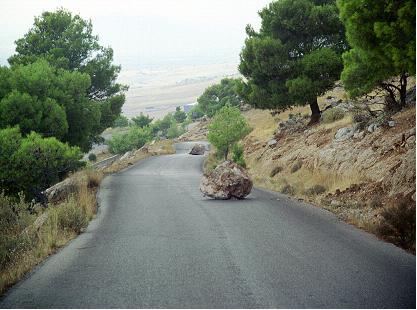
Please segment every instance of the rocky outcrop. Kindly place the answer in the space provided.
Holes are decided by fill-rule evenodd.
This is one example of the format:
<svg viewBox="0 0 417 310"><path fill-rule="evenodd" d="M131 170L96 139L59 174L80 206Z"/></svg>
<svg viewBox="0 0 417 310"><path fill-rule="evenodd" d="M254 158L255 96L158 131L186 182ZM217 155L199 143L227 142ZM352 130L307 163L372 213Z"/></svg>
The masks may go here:
<svg viewBox="0 0 417 310"><path fill-rule="evenodd" d="M207 140L207 136L208 130L209 120L207 117L203 117L197 122L188 125L188 129L187 132L182 135L178 138L177 137L177 141L202 141Z"/></svg>
<svg viewBox="0 0 417 310"><path fill-rule="evenodd" d="M55 203L63 200L70 196L72 194L76 193L78 190L78 185L77 181L73 178L68 178L61 182L60 182L45 190L44 193L49 203Z"/></svg>
<svg viewBox="0 0 417 310"><path fill-rule="evenodd" d="M246 170L233 162L229 161L225 161L208 174L203 176L200 186L201 192L206 196L216 199L226 200L231 198L244 199L251 191L253 184Z"/></svg>
<svg viewBox="0 0 417 310"><path fill-rule="evenodd" d="M280 134L286 133L284 134L290 134L304 130L306 126L306 118L305 120L299 112L298 114L292 115L293 114L290 115L288 120L278 123L278 127L275 131L274 133L277 138L278 136L279 138Z"/></svg>
<svg viewBox="0 0 417 310"><path fill-rule="evenodd" d="M206 150L204 145L200 144L195 144L192 148L190 152L189 153L189 154L194 155L204 155L205 151Z"/></svg>
<svg viewBox="0 0 417 310"><path fill-rule="evenodd" d="M276 139L270 139L267 143L267 144L270 148L274 148L276 147L278 143Z"/></svg>
<svg viewBox="0 0 417 310"><path fill-rule="evenodd" d="M344 141L353 137L354 136L354 132L353 128L345 127L344 128L340 128L335 135L335 137L334 137L336 141Z"/></svg>

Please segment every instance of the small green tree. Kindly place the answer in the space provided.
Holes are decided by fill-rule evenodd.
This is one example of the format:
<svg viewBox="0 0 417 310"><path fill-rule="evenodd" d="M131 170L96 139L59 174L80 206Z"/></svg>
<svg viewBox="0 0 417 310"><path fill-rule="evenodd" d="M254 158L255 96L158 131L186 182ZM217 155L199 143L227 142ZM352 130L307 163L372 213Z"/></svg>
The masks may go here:
<svg viewBox="0 0 417 310"><path fill-rule="evenodd" d="M233 146L232 151L232 160L237 164L243 167L244 168L246 168L246 163L244 157L244 150L242 145L237 143Z"/></svg>
<svg viewBox="0 0 417 310"><path fill-rule="evenodd" d="M190 120L194 121L204 116L204 112L201 109L198 104L196 105L194 105L188 113Z"/></svg>
<svg viewBox="0 0 417 310"><path fill-rule="evenodd" d="M151 123L153 119L148 116L150 115L146 115L146 116L141 112L139 116L133 117L132 120L138 127L143 128L147 126Z"/></svg>
<svg viewBox="0 0 417 310"><path fill-rule="evenodd" d="M70 12L62 8L52 12L43 12L40 17L36 17L32 28L21 38L16 41L16 53L8 59L11 66L18 65L27 65L35 62L40 58L46 60L51 66L73 72L83 73L89 76L90 80L87 86L87 94L89 99L96 104L100 111L102 116L99 120L101 130L111 126L118 115L125 100L123 93L128 87L115 82L122 67L113 64L113 50L109 47L100 46L98 36L94 35L91 21L85 20L78 15L74 15Z"/></svg>
<svg viewBox="0 0 417 310"><path fill-rule="evenodd" d="M208 139L224 157L227 160L230 148L238 141L248 134L251 130L250 126L244 117L240 113L238 108L226 105L218 111L209 127Z"/></svg>
<svg viewBox="0 0 417 310"><path fill-rule="evenodd" d="M15 65L9 68L0 67L0 77L2 78L0 94L0 128L19 125L22 134L27 134L34 130L46 137L53 136L64 142L81 147L84 151L88 150L97 139L99 134L102 130L101 119L106 116L98 104L88 99L87 93L90 83L90 76L76 71L72 72L62 69L56 69L43 59L39 59L35 62L25 65ZM111 102L114 98L105 102Z"/></svg>
<svg viewBox="0 0 417 310"><path fill-rule="evenodd" d="M164 116L164 118L155 121L150 125L153 136L158 136L156 135L165 136L166 138L168 129L172 126L172 123L176 121L175 120L172 113L168 113L168 114Z"/></svg>
<svg viewBox="0 0 417 310"><path fill-rule="evenodd" d="M240 58L239 71L247 78L238 89L242 96L248 103L258 108L278 110L284 110L295 105L309 105L312 113L311 122L319 121L320 113L317 98L332 87L335 81L339 79L342 68L341 54L347 47L344 36L344 29L338 17L338 10L334 0L280 0L271 3L259 13L263 23L258 33L249 24L246 29L247 37Z"/></svg>
<svg viewBox="0 0 417 310"><path fill-rule="evenodd" d="M415 66L416 26L415 22L416 16L416 4L415 0L398 1L394 0L370 0L365 3L360 0L338 0L337 3L340 10L340 17L345 26L348 41L352 48L343 54L344 68L341 78L346 88L351 96L356 97L368 93L377 87L388 93L389 107L400 108L405 106L407 86L407 80L410 75L415 75Z"/></svg>
<svg viewBox="0 0 417 310"><path fill-rule="evenodd" d="M241 99L238 93L237 88L239 84L239 80L235 79L226 78L222 79L220 83L208 87L201 96L197 99L198 105L198 110L194 111L200 111L210 117L213 117L216 113L220 109L227 104L233 106L239 106L241 102Z"/></svg>
<svg viewBox="0 0 417 310"><path fill-rule="evenodd" d="M187 116L187 115L183 110L182 112L181 107L178 106L177 108L176 106L176 110L174 114L174 117L177 123L182 123L186 120Z"/></svg>
<svg viewBox="0 0 417 310"><path fill-rule="evenodd" d="M114 122L113 126L116 127L127 127L129 125L129 121L127 117L123 115L118 116Z"/></svg>

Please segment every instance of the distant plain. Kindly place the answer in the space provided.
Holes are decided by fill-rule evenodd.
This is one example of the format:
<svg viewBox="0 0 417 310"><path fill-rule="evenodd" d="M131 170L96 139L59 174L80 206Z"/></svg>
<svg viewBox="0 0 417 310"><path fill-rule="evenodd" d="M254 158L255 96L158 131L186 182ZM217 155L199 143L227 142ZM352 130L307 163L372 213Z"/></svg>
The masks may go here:
<svg viewBox="0 0 417 310"><path fill-rule="evenodd" d="M177 106L183 107L184 105L194 103L207 87L216 83L225 77L238 77L237 64L227 63L221 64L195 65L189 65L168 67L147 69L135 68L123 69L119 76L119 82L129 85L129 89L126 95L126 101L123 107L123 114L130 118L136 116L142 112L156 118L161 118L167 113L175 110Z"/></svg>

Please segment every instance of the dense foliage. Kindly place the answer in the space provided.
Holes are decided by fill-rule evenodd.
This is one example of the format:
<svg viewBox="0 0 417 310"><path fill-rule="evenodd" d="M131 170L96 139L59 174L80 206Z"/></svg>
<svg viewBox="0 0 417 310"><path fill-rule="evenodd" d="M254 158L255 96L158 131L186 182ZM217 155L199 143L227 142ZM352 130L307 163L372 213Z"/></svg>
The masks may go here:
<svg viewBox="0 0 417 310"><path fill-rule="evenodd" d="M168 113L168 114L164 116L164 118L156 120L152 123L151 128L153 136L158 137L166 137L167 135L168 130L172 125L172 123L176 121L175 120L172 114L173 113Z"/></svg>
<svg viewBox="0 0 417 310"><path fill-rule="evenodd" d="M129 120L126 116L122 115L119 115L115 120L113 124L113 127L125 127L129 126Z"/></svg>
<svg viewBox="0 0 417 310"><path fill-rule="evenodd" d="M1 83L0 88L0 128L19 125L22 134L27 134L34 130L46 137L55 137L64 142L81 147L85 151L89 149L98 134L102 131L100 123L102 115L99 106L87 98L87 91L90 84L89 76L76 71L72 72L62 69L58 69L51 66L44 60L39 60L27 65L17 65L10 68L4 67L0 68Z"/></svg>
<svg viewBox="0 0 417 310"><path fill-rule="evenodd" d="M146 116L141 113L139 116L132 118L133 123L129 129L128 133L118 134L114 135L108 142L110 152L117 154L122 154L128 151L136 150L141 147L147 142L153 139L167 138L172 139L177 137L185 132L186 121L179 124L175 118L175 114L169 113L163 118L153 121L153 119L148 116Z"/></svg>
<svg viewBox="0 0 417 310"><path fill-rule="evenodd" d="M129 130L129 132L125 134L117 134L112 137L108 142L110 152L117 154L122 154L126 152L138 149L142 147L146 142L150 141L152 136L151 131L149 127L141 128L136 126L132 126Z"/></svg>
<svg viewBox="0 0 417 310"><path fill-rule="evenodd" d="M207 136L211 144L215 146L219 153L223 154L224 158L227 159L229 152L230 148L237 142L249 133L251 130L248 123L245 118L241 115L238 108L226 105L219 110L214 117L213 121L209 127L209 132Z"/></svg>
<svg viewBox="0 0 417 310"><path fill-rule="evenodd" d="M232 147L232 161L244 168L246 168L246 163L244 157L244 149L242 145L237 143Z"/></svg>
<svg viewBox="0 0 417 310"><path fill-rule="evenodd" d="M259 32L255 32L251 26L247 26L247 38L240 56L241 60L239 67L240 72L246 77L247 81L243 82L240 92L247 102L256 107L266 109L285 109L294 105L302 105L309 104L312 112L312 116L314 120L318 119L320 112L317 102L317 98L333 86L334 81L338 80L342 67L341 53L346 49L343 26L339 20L337 7L335 1L311 0L283 0L273 2L259 13L262 20L262 24Z"/></svg>
<svg viewBox="0 0 417 310"><path fill-rule="evenodd" d="M81 109L90 110L94 115L91 120L95 129L86 134L89 141L78 141L77 134L66 141L81 146L84 150L88 148L97 136L97 133L111 126L120 113L125 99L123 92L128 88L115 82L120 71L120 66L113 65L113 49L101 46L98 41L98 36L93 35L91 21L84 20L78 15L74 15L62 8L54 12L45 12L40 16L36 18L32 28L20 39L16 41L16 54L9 58L9 62L12 66L33 64L44 58L52 67L65 70L79 75L79 79L74 79L65 85L70 91L67 97L77 98L80 94L88 99L89 106ZM84 119L80 119L78 125L83 129L89 124ZM83 86L86 91L79 92L76 88ZM78 113L78 108L74 107L72 112ZM63 71L57 71L60 76ZM69 132L74 131L70 128Z"/></svg>
<svg viewBox="0 0 417 310"><path fill-rule="evenodd" d="M241 80L225 78L218 84L213 85L208 87L201 96L197 99L198 105L196 112L200 112L212 118L216 113L220 109L227 104L231 106L239 106L241 102L241 99L238 94L238 87Z"/></svg>
<svg viewBox="0 0 417 310"><path fill-rule="evenodd" d="M405 105L407 79L409 75L415 75L415 61L416 31L415 33L416 5L415 0L396 1L392 0L367 0L365 5L361 0L337 0L340 11L340 16L346 28L347 38L352 49L343 54L344 67L342 79L346 88L353 97L365 94L371 91L376 87L380 87L388 93L391 106L401 107ZM391 77L398 77L391 81Z"/></svg>
<svg viewBox="0 0 417 310"><path fill-rule="evenodd" d="M44 138L34 132L24 137L20 134L19 127L0 129L0 188L4 189L9 194L16 194L23 191L27 198L40 198L40 192L63 179L68 173L75 170L85 164L79 160L82 158L82 154L78 147L71 147L59 141L55 137Z"/></svg>
<svg viewBox="0 0 417 310"><path fill-rule="evenodd" d="M186 120L187 116L187 115L183 110L182 112L181 107L176 107L176 110L173 116L177 123L182 123Z"/></svg>

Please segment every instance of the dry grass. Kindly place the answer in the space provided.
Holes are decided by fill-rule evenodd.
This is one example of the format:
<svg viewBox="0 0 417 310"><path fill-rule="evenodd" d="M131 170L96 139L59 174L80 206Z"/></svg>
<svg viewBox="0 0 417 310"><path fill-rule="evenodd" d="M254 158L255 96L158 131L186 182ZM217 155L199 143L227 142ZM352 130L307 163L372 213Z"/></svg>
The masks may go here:
<svg viewBox="0 0 417 310"><path fill-rule="evenodd" d="M69 176L76 179L79 187L74 195L55 205L49 204L47 210L43 213L38 213L38 220L45 215L45 220L38 227L34 227L35 216L30 222L27 230L32 246L28 249L13 259L9 265L2 266L0 276L0 294L4 293L8 288L19 280L29 271L44 259L71 240L85 228L90 220L94 217L97 211L96 191L103 177L103 173L90 169L86 169Z"/></svg>
<svg viewBox="0 0 417 310"><path fill-rule="evenodd" d="M154 155L169 154L174 152L172 141L166 140L155 143L149 148L149 153L139 152L133 157L128 160L117 163L111 166L107 170L101 171L89 168L77 172L68 177L76 179L78 187L76 192L65 200L55 205L49 204L47 209L42 214L40 210L37 216L31 216L26 228L28 232L31 242L31 247L15 256L7 266L0 266L0 296L12 285L18 281L28 272L47 257L55 252L74 238L85 229L89 222L97 214L97 208L96 193L99 186L106 173L111 173L119 171L139 160ZM33 226L37 217L46 219L37 227ZM19 233L23 233L22 229ZM26 211L29 204L27 204Z"/></svg>
<svg viewBox="0 0 417 310"><path fill-rule="evenodd" d="M271 137L276 127L276 120L269 111L253 109L252 110L242 113L248 121L251 126L253 130L249 135L263 141Z"/></svg>
<svg viewBox="0 0 417 310"><path fill-rule="evenodd" d="M349 187L353 184L358 184L367 179L365 177L355 172L352 172L341 175L333 172L319 169L314 169L314 170L302 167L292 174L290 167L284 170L279 173L279 177L265 177L266 174L257 172L256 169L251 169L250 171L255 183L257 186L280 192L287 184L294 188L293 194L294 196L316 202L318 202L321 197L329 193L333 193L338 189L343 190ZM323 186L326 190L318 195L312 197L309 190L318 185Z"/></svg>
<svg viewBox="0 0 417 310"><path fill-rule="evenodd" d="M338 129L351 126L353 123L353 119L351 114L349 113L347 113L343 118L334 122L330 123L324 123L320 124L318 128L321 129L327 130L328 129L332 130L332 134L334 134L336 133Z"/></svg>
<svg viewBox="0 0 417 310"><path fill-rule="evenodd" d="M104 152L103 152L96 154L97 159L96 160L94 163L100 162L101 161L114 155L109 152L110 151L106 151Z"/></svg>
<svg viewBox="0 0 417 310"><path fill-rule="evenodd" d="M204 159L203 170L204 173L208 173L214 170L223 160L223 159L219 157L214 148L212 148L212 149L205 160Z"/></svg>

